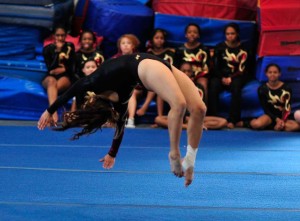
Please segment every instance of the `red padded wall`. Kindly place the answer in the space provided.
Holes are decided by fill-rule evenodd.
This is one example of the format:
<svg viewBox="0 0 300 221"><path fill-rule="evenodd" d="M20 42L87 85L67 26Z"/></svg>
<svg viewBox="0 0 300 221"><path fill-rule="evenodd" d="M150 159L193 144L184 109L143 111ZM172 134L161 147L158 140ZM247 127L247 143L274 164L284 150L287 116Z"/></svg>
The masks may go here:
<svg viewBox="0 0 300 221"><path fill-rule="evenodd" d="M273 30L271 31L280 30L300 30L300 0L288 0L284 1L272 0L261 0L260 7L260 16L259 20L260 26L261 31L266 31Z"/></svg>
<svg viewBox="0 0 300 221"><path fill-rule="evenodd" d="M300 55L300 30L295 30L297 31L274 31L262 32L260 36L258 51L258 54L261 58L262 56L289 55Z"/></svg>
<svg viewBox="0 0 300 221"><path fill-rule="evenodd" d="M152 7L154 11L159 12L163 14L168 14L188 16L202 17L213 18L230 19L235 20L256 20L257 0L152 0Z"/></svg>

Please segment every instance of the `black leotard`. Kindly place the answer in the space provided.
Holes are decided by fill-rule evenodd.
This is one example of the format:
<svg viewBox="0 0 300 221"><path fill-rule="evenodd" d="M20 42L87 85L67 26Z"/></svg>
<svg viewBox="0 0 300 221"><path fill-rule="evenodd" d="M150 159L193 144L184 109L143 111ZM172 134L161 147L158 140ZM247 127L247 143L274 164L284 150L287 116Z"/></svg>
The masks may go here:
<svg viewBox="0 0 300 221"><path fill-rule="evenodd" d="M169 63L153 55L144 53L135 53L137 54L127 55L105 61L94 73L79 80L53 103L47 110L51 115L62 105L75 96L77 98L83 99L87 91L92 91L97 94L107 91L113 91L117 93L119 97L119 101L113 104L114 108L120 115L115 136L112 147L109 153L111 156L115 157L122 139L124 124L125 126L125 121L127 109L127 103L135 86L139 83L142 84L138 75L138 64L144 59L153 59L161 62L171 69L171 67Z"/></svg>
<svg viewBox="0 0 300 221"><path fill-rule="evenodd" d="M220 42L222 43L217 44L214 51L214 73L213 75L219 78L225 77L229 77L244 76L245 78L245 74L248 74L249 53L245 46L241 44L236 47L230 47L224 42Z"/></svg>
<svg viewBox="0 0 300 221"><path fill-rule="evenodd" d="M159 54L155 53L153 49L151 47L147 52L147 53L152 54L164 60L170 62L168 63L173 64L174 62L175 50L171 48L166 48Z"/></svg>
<svg viewBox="0 0 300 221"><path fill-rule="evenodd" d="M265 113L267 115L271 118L273 122L272 122L275 127L276 123L276 118L282 119L283 121L287 120L291 112L291 103L292 91L290 87L285 83L279 88L277 89L273 89L269 88L267 84L265 83L258 88L258 94L260 102Z"/></svg>
<svg viewBox="0 0 300 221"><path fill-rule="evenodd" d="M175 65L177 68L181 68L180 67L183 62L188 62L192 65L193 71L195 75L195 80L201 77L207 77L209 73L210 63L211 62L210 51L208 47L203 45L204 44L200 44L200 45L193 49L186 48L184 44L180 47L176 49L175 56Z"/></svg>
<svg viewBox="0 0 300 221"><path fill-rule="evenodd" d="M60 52L56 52L56 48L55 44L50 44L44 47L43 50L43 54L48 71L46 76L44 77L51 76L58 80L60 78L64 76L68 77L71 81L74 77L74 74L73 74L75 66L75 48L72 42L66 42L63 46ZM49 72L54 69L60 67L60 64L64 66L66 70L65 72L58 75L51 75Z"/></svg>
<svg viewBox="0 0 300 221"><path fill-rule="evenodd" d="M142 84L138 76L138 66L140 62L144 59L152 59L157 60L161 62L171 69L170 64L167 62L153 55L148 54L144 53L136 53L138 54L126 55L122 56L118 58L106 60L94 73L79 80L65 93L61 96L48 108L48 112L52 114L61 106L74 96L82 94L84 95L88 91L92 91L98 94L107 91L113 91L117 93L119 97L119 103L126 103L130 97L133 89L138 83Z"/></svg>

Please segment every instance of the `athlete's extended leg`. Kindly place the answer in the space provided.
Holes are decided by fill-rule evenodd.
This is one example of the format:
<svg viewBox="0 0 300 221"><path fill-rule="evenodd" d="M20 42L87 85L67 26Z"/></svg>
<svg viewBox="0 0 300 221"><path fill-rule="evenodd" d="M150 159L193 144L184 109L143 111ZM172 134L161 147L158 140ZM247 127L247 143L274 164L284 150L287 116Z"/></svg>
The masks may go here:
<svg viewBox="0 0 300 221"><path fill-rule="evenodd" d="M171 168L174 174L179 177L183 176L183 173L180 158L180 151L179 147L180 139L182 128L183 117L186 109L186 101L174 76L170 69L160 62L155 60L146 59L140 62L138 69L139 76L141 80L146 88L153 91L170 105L170 110L168 116L168 125L170 140L170 148L169 159L171 164Z"/></svg>
<svg viewBox="0 0 300 221"><path fill-rule="evenodd" d="M187 133L188 137L188 144L186 156L183 160L182 164L185 171L185 181L186 179L185 185L187 186L192 183L194 172L194 166L199 144L202 134L204 119L206 112L206 106L202 100L197 88L194 84L186 75L176 68L172 66L173 73L187 102L187 108L190 113L190 117L188 123Z"/></svg>

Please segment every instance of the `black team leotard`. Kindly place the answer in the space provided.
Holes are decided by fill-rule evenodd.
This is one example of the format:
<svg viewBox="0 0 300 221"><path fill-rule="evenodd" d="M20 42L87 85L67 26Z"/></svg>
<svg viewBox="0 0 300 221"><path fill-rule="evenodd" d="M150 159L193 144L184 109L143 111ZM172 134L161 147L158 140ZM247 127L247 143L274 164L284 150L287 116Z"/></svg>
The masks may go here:
<svg viewBox="0 0 300 221"><path fill-rule="evenodd" d="M51 76L57 79L57 80L62 77L65 76L71 80L75 79L73 74L75 66L75 49L73 43L69 42L65 42L60 52L56 52L56 47L53 43L48 45L43 48L43 54L46 66L47 66L48 71L46 76L44 77ZM51 75L49 72L54 69L62 66L63 65L64 66L66 70L65 72L58 75Z"/></svg>
<svg viewBox="0 0 300 221"><path fill-rule="evenodd" d="M265 114L269 116L272 120L272 124L269 126L271 130L275 127L277 118L282 119L284 122L288 119L293 119L293 115L290 115L291 111L291 103L292 91L290 87L286 84L284 83L280 88L276 89L272 89L268 87L266 83L265 83L258 88L258 93L259 99Z"/></svg>
<svg viewBox="0 0 300 221"><path fill-rule="evenodd" d="M170 48L167 48L165 49L160 53L159 54L155 53L153 49L151 48L146 52L148 53L156 56L164 60L170 62L168 63L173 64L174 62L175 50Z"/></svg>
<svg viewBox="0 0 300 221"><path fill-rule="evenodd" d="M142 83L139 78L138 73L138 64L144 59L151 59L159 61L166 65L170 70L171 68L169 63L153 55L144 53L136 53L138 54L126 55L105 61L94 73L79 80L53 103L47 110L51 115L61 106L74 97L83 99L87 91L91 91L97 94L107 91L113 91L117 93L119 97L119 101L113 104L114 109L121 115L117 123L115 135L113 142L108 154L113 157L115 157L117 153L122 140L127 110L127 103L135 86ZM79 103L83 103L81 99Z"/></svg>
<svg viewBox="0 0 300 221"><path fill-rule="evenodd" d="M210 54L209 48L205 46L201 43L199 46L193 49L186 48L184 45L176 49L175 56L175 60L174 64L179 70L182 63L187 62L191 64L195 75L195 80L201 77L208 77L211 59Z"/></svg>

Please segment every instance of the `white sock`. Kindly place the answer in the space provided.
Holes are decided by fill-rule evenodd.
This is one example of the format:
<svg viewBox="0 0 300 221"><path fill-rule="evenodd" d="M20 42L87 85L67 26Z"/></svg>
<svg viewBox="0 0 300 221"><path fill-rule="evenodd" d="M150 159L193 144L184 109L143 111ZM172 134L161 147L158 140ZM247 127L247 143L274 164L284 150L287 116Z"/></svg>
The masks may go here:
<svg viewBox="0 0 300 221"><path fill-rule="evenodd" d="M198 148L196 149L192 148L189 144L187 147L186 157L185 155L184 159L182 163L182 166L184 170L188 169L190 167L194 167L195 162L198 149Z"/></svg>

